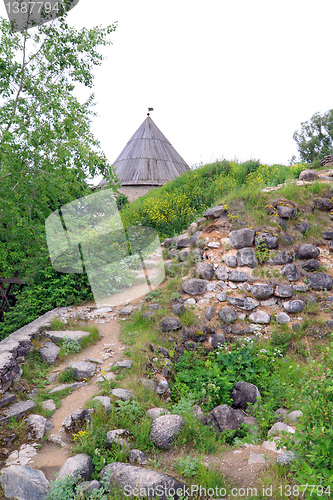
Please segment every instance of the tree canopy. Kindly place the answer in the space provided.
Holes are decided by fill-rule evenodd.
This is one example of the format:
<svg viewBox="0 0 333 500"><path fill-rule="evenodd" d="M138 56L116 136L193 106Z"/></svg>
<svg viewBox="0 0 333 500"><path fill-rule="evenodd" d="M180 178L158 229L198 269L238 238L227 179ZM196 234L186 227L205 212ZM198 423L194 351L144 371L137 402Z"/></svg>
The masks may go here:
<svg viewBox="0 0 333 500"><path fill-rule="evenodd" d="M333 153L333 109L321 114L317 112L313 115L310 120L301 123L301 128L299 131L295 131L293 137L297 144L298 150L301 160L306 162L311 163Z"/></svg>
<svg viewBox="0 0 333 500"><path fill-rule="evenodd" d="M68 25L65 17L22 33L13 33L9 22L0 17L0 276L11 276L14 270L19 270L21 276L41 274L41 266L49 277L55 277L47 267L50 263L46 250L44 223L50 213L69 202L92 192L88 180L100 173L111 182L111 186L117 188L117 177L101 149L100 143L93 135L90 129L95 95L91 92L94 82L93 68L102 64L103 58L101 48L111 44L110 35L115 31L116 25L78 30ZM77 96L77 88L87 89L85 98L80 100ZM72 278L63 276L63 280Z"/></svg>

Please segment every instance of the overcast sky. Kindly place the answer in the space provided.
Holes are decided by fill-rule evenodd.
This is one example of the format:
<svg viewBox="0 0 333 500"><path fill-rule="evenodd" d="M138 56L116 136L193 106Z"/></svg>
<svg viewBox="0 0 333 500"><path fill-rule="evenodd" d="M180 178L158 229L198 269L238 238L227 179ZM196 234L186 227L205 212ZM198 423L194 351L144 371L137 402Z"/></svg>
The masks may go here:
<svg viewBox="0 0 333 500"><path fill-rule="evenodd" d="M98 116L94 121L93 130L112 164L127 142L145 118L148 106L153 107L152 119L189 165L211 162L221 158L245 160L253 158L269 164L287 163L297 151L292 133L316 111L323 112L333 108L332 65L332 28L333 0L250 0L200 0L80 0L78 5L69 13L69 23L78 27L110 24L118 20L118 29L112 34L113 44L105 52L107 57L102 67L97 69L95 90ZM2 5L0 14L6 16Z"/></svg>

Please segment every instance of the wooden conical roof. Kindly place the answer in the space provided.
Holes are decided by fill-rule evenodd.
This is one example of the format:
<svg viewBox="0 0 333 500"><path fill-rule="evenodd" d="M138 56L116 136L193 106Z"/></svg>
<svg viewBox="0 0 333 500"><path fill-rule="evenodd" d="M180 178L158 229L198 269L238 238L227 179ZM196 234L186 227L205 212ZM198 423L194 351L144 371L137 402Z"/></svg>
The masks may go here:
<svg viewBox="0 0 333 500"><path fill-rule="evenodd" d="M129 185L162 185L174 179L186 171L191 169L177 152L148 115L142 124L128 142L123 150L113 164L123 186Z"/></svg>

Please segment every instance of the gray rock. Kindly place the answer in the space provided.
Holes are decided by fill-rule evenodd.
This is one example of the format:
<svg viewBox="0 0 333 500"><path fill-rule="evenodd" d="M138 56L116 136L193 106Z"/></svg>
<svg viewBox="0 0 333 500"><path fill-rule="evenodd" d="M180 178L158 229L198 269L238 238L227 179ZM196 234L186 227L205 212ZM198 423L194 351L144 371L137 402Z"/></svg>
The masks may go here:
<svg viewBox="0 0 333 500"><path fill-rule="evenodd" d="M329 199L319 197L321 198L316 199L314 203L314 208L315 208L321 211L328 212L332 210L333 209L333 205L331 201Z"/></svg>
<svg viewBox="0 0 333 500"><path fill-rule="evenodd" d="M7 406L15 402L16 400L16 395L14 394L6 393L1 397L0 398L0 408Z"/></svg>
<svg viewBox="0 0 333 500"><path fill-rule="evenodd" d="M88 384L85 382L75 382L73 383L68 383L62 384L54 388L49 391L49 394L53 394L69 388L74 390L84 386Z"/></svg>
<svg viewBox="0 0 333 500"><path fill-rule="evenodd" d="M286 423L295 423L302 417L303 413L301 410L294 410L286 415L285 419Z"/></svg>
<svg viewBox="0 0 333 500"><path fill-rule="evenodd" d="M93 398L93 401L98 401L104 408L106 412L108 412L112 410L112 406L110 397L104 396L97 396Z"/></svg>
<svg viewBox="0 0 333 500"><path fill-rule="evenodd" d="M160 395L165 394L169 387L169 385L166 379L161 379L163 380L160 380L157 386L156 392Z"/></svg>
<svg viewBox="0 0 333 500"><path fill-rule="evenodd" d="M226 291L222 291L216 295L217 300L220 302L225 302L227 300L227 296Z"/></svg>
<svg viewBox="0 0 333 500"><path fill-rule="evenodd" d="M227 213L227 212L226 208L222 205L220 205L208 209L203 213L203 217L208 218L218 218L222 215Z"/></svg>
<svg viewBox="0 0 333 500"><path fill-rule="evenodd" d="M256 311L249 316L249 320L254 323L259 324L269 324L270 322L270 315L263 311Z"/></svg>
<svg viewBox="0 0 333 500"><path fill-rule="evenodd" d="M201 406L195 405L194 405L192 409L192 412L196 420L202 423L206 423L206 417L204 413L200 407Z"/></svg>
<svg viewBox="0 0 333 500"><path fill-rule="evenodd" d="M191 295L200 295L206 292L207 288L207 284L205 280L201 279L192 278L192 279L185 280L181 285L181 288L183 292L188 294Z"/></svg>
<svg viewBox="0 0 333 500"><path fill-rule="evenodd" d="M188 260L190 256L190 253L188 249L183 249L178 252L178 258L180 262L184 262Z"/></svg>
<svg viewBox="0 0 333 500"><path fill-rule="evenodd" d="M229 280L232 282L243 282L247 281L249 277L247 273L241 271L235 270L230 273Z"/></svg>
<svg viewBox="0 0 333 500"><path fill-rule="evenodd" d="M222 345L226 343L226 340L223 334L216 333L209 338L209 341L212 347L215 349Z"/></svg>
<svg viewBox="0 0 333 500"><path fill-rule="evenodd" d="M241 410L232 408L225 404L223 404L216 407L208 414L207 419L207 424L212 427L218 432L221 432L233 430L236 431L244 422L245 416Z"/></svg>
<svg viewBox="0 0 333 500"><path fill-rule="evenodd" d="M301 265L304 270L310 272L314 272L318 270L320 266L320 264L318 260L314 259L311 259L306 261Z"/></svg>
<svg viewBox="0 0 333 500"><path fill-rule="evenodd" d="M260 305L264 307L270 307L274 306L277 302L277 299L273 298L269 299L261 301L260 300Z"/></svg>
<svg viewBox="0 0 333 500"><path fill-rule="evenodd" d="M113 366L117 368L123 368L130 369L132 367L133 363L133 361L128 359L124 359L124 360L119 361L115 363L114 364Z"/></svg>
<svg viewBox="0 0 333 500"><path fill-rule="evenodd" d="M62 424L62 426L66 431L71 432L75 429L77 425L81 426L88 422L90 422L91 418L91 416L88 410L86 409L78 408L80 409L75 410L72 414L65 418Z"/></svg>
<svg viewBox="0 0 333 500"><path fill-rule="evenodd" d="M260 300L265 300L272 296L273 294L273 289L270 285L266 284L256 284L251 287L251 292L255 298L259 299Z"/></svg>
<svg viewBox="0 0 333 500"><path fill-rule="evenodd" d="M322 237L326 240L333 240L333 231L323 231L322 233Z"/></svg>
<svg viewBox="0 0 333 500"><path fill-rule="evenodd" d="M199 248L203 248L205 245L204 240L199 236L202 234L201 231L197 231L190 239L190 244L192 247Z"/></svg>
<svg viewBox="0 0 333 500"><path fill-rule="evenodd" d="M126 316L130 315L133 311L133 307L132 305L128 305L126 306L120 310L119 315Z"/></svg>
<svg viewBox="0 0 333 500"><path fill-rule="evenodd" d="M214 270L212 266L208 263L202 262L198 262L195 267L194 272L194 276L197 278L206 279L204 280L209 280L213 277L214 273Z"/></svg>
<svg viewBox="0 0 333 500"><path fill-rule="evenodd" d="M34 401L30 400L25 400L27 401L20 401L11 405L7 408L3 409L2 416L0 416L0 423L5 423L9 421L12 417L19 419L21 418L35 407L36 407L36 403Z"/></svg>
<svg viewBox="0 0 333 500"><path fill-rule="evenodd" d="M326 274L321 272L317 272L312 274L308 276L308 283L312 289L318 290L322 290L326 289L329 290L333 288L333 280L330 276Z"/></svg>
<svg viewBox="0 0 333 500"><path fill-rule="evenodd" d="M82 498L88 498L87 494L91 493L95 490L96 490L100 489L102 485L99 481L95 480L90 480L92 481L84 481L79 484L76 489L76 494L83 495L85 496Z"/></svg>
<svg viewBox="0 0 333 500"><path fill-rule="evenodd" d="M184 418L178 415L164 415L154 419L152 422L150 432L150 438L153 443L158 447L162 449L170 449L176 436L180 433L182 427L185 423Z"/></svg>
<svg viewBox="0 0 333 500"><path fill-rule="evenodd" d="M90 480L92 472L92 461L90 456L82 453L83 454L78 454L66 460L66 461L61 468L58 475L58 478L62 478L66 476L81 477L86 480Z"/></svg>
<svg viewBox="0 0 333 500"><path fill-rule="evenodd" d="M303 222L299 223L301 224L296 225L296 229L303 234L304 234L311 228L311 224L307 221Z"/></svg>
<svg viewBox="0 0 333 500"><path fill-rule="evenodd" d="M289 313L298 313L303 311L306 305L304 301L300 300L290 300L292 301L288 301L283 304L284 309Z"/></svg>
<svg viewBox="0 0 333 500"><path fill-rule="evenodd" d="M60 348L56 344L51 341L47 342L44 342L42 347L38 349L41 358L43 362L46 362L50 364L53 364L57 358L60 352Z"/></svg>
<svg viewBox="0 0 333 500"><path fill-rule="evenodd" d="M179 248L185 248L190 246L191 242L191 240L189 236L183 235L181 235L175 238L176 242L176 247Z"/></svg>
<svg viewBox="0 0 333 500"><path fill-rule="evenodd" d="M280 218L281 217L283 219L288 219L296 217L297 213L297 211L295 207L288 206L284 205L279 205L276 207L276 211Z"/></svg>
<svg viewBox="0 0 333 500"><path fill-rule="evenodd" d="M202 260L202 250L199 248L194 248L192 252L192 255L195 262L198 262Z"/></svg>
<svg viewBox="0 0 333 500"><path fill-rule="evenodd" d="M229 324L234 323L238 318L237 312L231 307L223 307L218 313L219 318L224 322L222 323Z"/></svg>
<svg viewBox="0 0 333 500"><path fill-rule="evenodd" d="M230 304L239 308L247 311L252 310L258 306L259 306L259 302L251 298L238 298L230 297L227 299Z"/></svg>
<svg viewBox="0 0 333 500"><path fill-rule="evenodd" d="M172 331L180 329L182 325L181 324L180 320L177 318L171 317L167 317L163 319L161 323L161 327L164 332Z"/></svg>
<svg viewBox="0 0 333 500"><path fill-rule="evenodd" d="M225 260L227 265L232 268L238 267L237 266L237 259L235 255L227 255Z"/></svg>
<svg viewBox="0 0 333 500"><path fill-rule="evenodd" d="M251 247L254 243L255 231L252 229L248 228L244 228L244 229L235 230L230 232L229 236L231 241L231 243L234 248L238 248Z"/></svg>
<svg viewBox="0 0 333 500"><path fill-rule="evenodd" d="M285 250L280 251L276 252L271 252L269 258L267 262L270 265L283 265L294 262L293 261L293 256Z"/></svg>
<svg viewBox="0 0 333 500"><path fill-rule="evenodd" d="M143 386L146 389L155 392L157 387L157 386L156 382L150 379L144 378L140 378L139 381Z"/></svg>
<svg viewBox="0 0 333 500"><path fill-rule="evenodd" d="M153 418L154 419L166 414L169 415L170 413L170 411L164 408L152 408L148 410L147 411L146 413L149 418Z"/></svg>
<svg viewBox="0 0 333 500"><path fill-rule="evenodd" d="M218 280L222 280L224 281L228 279L228 273L225 267L224 266L220 266L215 269L215 275Z"/></svg>
<svg viewBox="0 0 333 500"><path fill-rule="evenodd" d="M18 500L44 500L49 492L49 483L42 471L34 469L29 466L12 465L3 469L0 480L6 498L14 498Z"/></svg>
<svg viewBox="0 0 333 500"><path fill-rule="evenodd" d="M260 393L258 389L254 384L248 383L244 381L240 381L235 383L231 391L230 396L233 402L232 405L233 408L240 408L242 409L247 407L248 403L254 404L259 397L260 399Z"/></svg>
<svg viewBox="0 0 333 500"><path fill-rule="evenodd" d="M282 285L277 285L274 291L274 295L280 298L288 298L293 296L294 291L293 287L287 285L281 284Z"/></svg>
<svg viewBox="0 0 333 500"><path fill-rule="evenodd" d="M130 451L129 457L129 461L131 464L136 463L140 465L145 465L148 463L148 459L146 455L140 450L136 449L134 449Z"/></svg>
<svg viewBox="0 0 333 500"><path fill-rule="evenodd" d="M277 435L280 433L284 431L290 433L295 433L295 431L293 428L286 424L282 422L276 422L268 431L267 435Z"/></svg>
<svg viewBox="0 0 333 500"><path fill-rule="evenodd" d="M287 279L292 282L297 281L300 279L300 273L296 265L294 264L288 264L284 266L283 266L280 271L281 275L282 275Z"/></svg>
<svg viewBox="0 0 333 500"><path fill-rule="evenodd" d="M231 329L232 334L237 335L251 335L253 332L251 328L251 326L244 325L244 326L233 324L232 327L232 331ZM240 317L239 319L241 319Z"/></svg>
<svg viewBox="0 0 333 500"><path fill-rule="evenodd" d="M273 415L274 415L274 419L277 421L281 421L284 420L287 414L288 413L286 409L282 408L280 408L276 410Z"/></svg>
<svg viewBox="0 0 333 500"><path fill-rule="evenodd" d="M64 339L77 340L80 342L82 339L90 335L90 333L86 331L76 331L66 330L64 331L45 331L45 336L56 342L62 342Z"/></svg>
<svg viewBox="0 0 333 500"><path fill-rule="evenodd" d="M94 363L82 361L76 361L78 362L73 362L68 365L65 369L66 370L74 370L75 377L80 381L91 377L95 374L96 370L96 366Z"/></svg>
<svg viewBox="0 0 333 500"><path fill-rule="evenodd" d="M128 439L131 435L129 431L125 429L117 429L107 432L106 437L106 442L108 445L116 443L124 447L129 445Z"/></svg>
<svg viewBox="0 0 333 500"><path fill-rule="evenodd" d="M318 173L316 170L312 170L308 169L303 171L302 171L299 176L299 180L309 181L313 181L318 179L319 178Z"/></svg>
<svg viewBox="0 0 333 500"><path fill-rule="evenodd" d="M276 460L279 465L284 465L289 463L295 460L295 454L291 451L286 451L286 452L279 455L278 455Z"/></svg>
<svg viewBox="0 0 333 500"><path fill-rule="evenodd" d="M298 247L298 248L296 252L296 257L300 259L315 259L319 256L320 252L320 250L317 246L310 244L303 244Z"/></svg>
<svg viewBox="0 0 333 500"><path fill-rule="evenodd" d="M255 245L258 246L264 243L267 249L276 249L278 246L278 237L274 235L271 233L265 233L261 232L256 235L255 240Z"/></svg>
<svg viewBox="0 0 333 500"><path fill-rule="evenodd" d="M102 478L110 488L111 492L114 487L125 492L125 494L132 492L140 492L140 497L144 497L144 498L153 496L161 499L167 497L160 492L183 491L185 496L186 485L175 479L165 474L153 470L132 465L127 463L113 462L104 467L101 472Z"/></svg>
<svg viewBox="0 0 333 500"><path fill-rule="evenodd" d="M224 281L221 280L217 282L216 285L219 289L225 290L229 287L228 286Z"/></svg>
<svg viewBox="0 0 333 500"><path fill-rule="evenodd" d="M182 316L186 312L186 308L185 308L184 304L178 303L174 305L173 304L172 311L173 313L178 316Z"/></svg>
<svg viewBox="0 0 333 500"><path fill-rule="evenodd" d="M212 306L208 306L210 307L207 307L205 312L205 316L208 321L211 321L213 317L214 313L214 308Z"/></svg>
<svg viewBox="0 0 333 500"><path fill-rule="evenodd" d="M134 394L130 391L125 389L119 388L117 388L112 390L111 394L117 398L123 400L121 401L126 401L133 398L134 396Z"/></svg>
<svg viewBox="0 0 333 500"><path fill-rule="evenodd" d="M142 314L142 317L149 321L153 319L155 315L154 311L147 311Z"/></svg>
<svg viewBox="0 0 333 500"><path fill-rule="evenodd" d="M149 312L150 311L155 311L160 309L162 307L157 303L151 303L153 304L148 304L147 308Z"/></svg>
<svg viewBox="0 0 333 500"><path fill-rule="evenodd" d="M257 266L258 265L258 261L255 252L252 248L242 248L237 252L236 257L238 266L242 267L243 266L247 266L253 268Z"/></svg>
<svg viewBox="0 0 333 500"><path fill-rule="evenodd" d="M279 313L280 314L275 315L275 320L280 324L286 324L290 322L290 316L287 314L283 312Z"/></svg>
<svg viewBox="0 0 333 500"><path fill-rule="evenodd" d="M48 399L50 400L43 401L41 404L42 408L47 411L55 411L56 407L55 403L54 403L53 399Z"/></svg>
<svg viewBox="0 0 333 500"><path fill-rule="evenodd" d="M29 431L29 436L33 439L42 439L46 433L51 430L54 426L49 420L40 415L30 414L26 420L26 424Z"/></svg>

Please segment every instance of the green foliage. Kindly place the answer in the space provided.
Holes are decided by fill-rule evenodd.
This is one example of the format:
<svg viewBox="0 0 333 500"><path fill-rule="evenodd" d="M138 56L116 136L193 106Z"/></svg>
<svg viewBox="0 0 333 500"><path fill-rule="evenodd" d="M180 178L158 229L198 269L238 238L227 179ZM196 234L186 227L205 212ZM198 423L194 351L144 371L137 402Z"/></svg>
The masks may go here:
<svg viewBox="0 0 333 500"><path fill-rule="evenodd" d="M259 263L261 264L266 261L267 261L270 256L270 251L267 246L267 245L263 239L261 239L256 245L256 247L255 254Z"/></svg>
<svg viewBox="0 0 333 500"><path fill-rule="evenodd" d="M61 345L65 355L67 356L68 355L79 352L81 350L81 346L80 342L76 339L71 339L68 337L64 337Z"/></svg>
<svg viewBox="0 0 333 500"><path fill-rule="evenodd" d="M295 131L293 137L297 144L298 151L300 155L301 160L310 163L320 160L325 156L333 154L333 147L332 143L333 135L333 111L332 109L322 114L318 113L318 112L313 115L310 120L301 123L301 128L299 131Z"/></svg>
<svg viewBox="0 0 333 500"><path fill-rule="evenodd" d="M57 478L50 482L50 489L46 498L46 500L82 500L83 498L86 500L108 500L109 496L106 489L103 487L88 493L83 494L84 488L82 490L80 487L81 478L72 476L66 476L61 478Z"/></svg>
<svg viewBox="0 0 333 500"><path fill-rule="evenodd" d="M71 367L68 367L60 373L58 379L59 382L64 383L70 382L74 382L78 380L75 369Z"/></svg>

